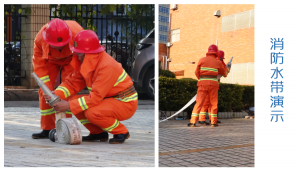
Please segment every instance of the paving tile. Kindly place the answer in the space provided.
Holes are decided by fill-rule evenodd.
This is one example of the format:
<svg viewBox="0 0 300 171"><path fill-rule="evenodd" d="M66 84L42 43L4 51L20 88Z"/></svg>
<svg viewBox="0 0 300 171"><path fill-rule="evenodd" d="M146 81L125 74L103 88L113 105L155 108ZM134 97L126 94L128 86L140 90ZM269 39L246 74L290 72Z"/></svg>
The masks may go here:
<svg viewBox="0 0 300 171"><path fill-rule="evenodd" d="M171 153L159 156L159 161L166 159L165 155L170 157L167 159L174 158L187 161L192 165L196 165L200 167L234 167L238 166L249 167L253 167L254 163L254 120L236 119L223 119L219 127L216 129L209 127L202 127L190 128L186 127L188 120L181 120L179 121L173 120L166 122L159 123L159 150L161 154L165 151L169 151L176 146L176 149L180 149L184 153L176 154L176 157ZM189 165L183 162L182 167ZM184 157L188 156L194 157L190 159ZM177 155L185 156L180 157Z"/></svg>
<svg viewBox="0 0 300 171"><path fill-rule="evenodd" d="M154 129L154 108L153 101L149 101L149 105L147 105L147 101L139 101L139 107L133 117L125 121L121 121L128 129L131 136L124 144L116 145L110 144L107 142L83 142L79 145L68 145L51 142L49 139L32 139L30 134L40 131L40 109L37 107L4 107L4 166L7 167L87 167L116 167L120 166L133 167L139 166L144 167L154 167L155 158L154 155ZM88 136L89 132L85 127L81 125L82 134ZM112 137L111 133L109 136Z"/></svg>

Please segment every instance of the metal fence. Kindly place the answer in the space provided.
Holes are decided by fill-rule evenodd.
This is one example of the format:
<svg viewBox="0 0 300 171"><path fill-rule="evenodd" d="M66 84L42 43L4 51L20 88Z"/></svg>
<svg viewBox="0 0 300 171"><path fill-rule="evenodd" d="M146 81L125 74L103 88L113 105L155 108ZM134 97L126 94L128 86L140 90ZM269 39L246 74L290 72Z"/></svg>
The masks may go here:
<svg viewBox="0 0 300 171"><path fill-rule="evenodd" d="M131 75L131 69L134 58L135 45L140 39L144 37L152 30L144 26L144 30L142 24L139 23L139 20L130 18L126 13L124 5L118 6L115 11L105 15L106 14L100 15L102 14L98 11L105 5L99 4L95 5L77 5L72 11L74 15L67 15L66 13L62 14L62 7L56 6L50 9L50 20L55 18L59 18L65 20L75 20L85 29L89 28L94 30L98 36L101 45L105 47L107 53L111 55L115 60L122 64L122 66L129 75ZM154 7L152 12L146 13L145 12L144 17L152 18L150 22L153 23L153 29L154 27ZM135 12L133 9L129 12Z"/></svg>
<svg viewBox="0 0 300 171"><path fill-rule="evenodd" d="M4 12L5 10L4 18L5 22L4 23L4 85L7 86L20 86L21 84L21 78L25 77L21 77L21 19L26 16L24 15L19 14L18 10L17 9L21 6L19 5L4 5ZM22 74L23 76L25 75L26 77L26 73Z"/></svg>
<svg viewBox="0 0 300 171"><path fill-rule="evenodd" d="M125 9L125 5L119 5L114 12L101 15L99 11L104 5L100 4L92 5L70 5L68 6L76 6L72 9L73 15L70 15L62 10L62 5L50 5L49 11L50 15L50 20L57 18L65 20L75 20L85 29L93 29L98 35L100 43L106 48L106 52L112 56L116 60L121 63L123 67L130 76L131 74L131 70L134 57L135 46L137 42L148 34L154 26L154 4L153 6L153 10L147 13L143 13L143 17L148 19L149 23L153 24L151 28L145 27L145 23L142 24L143 20L137 18L133 19L128 16ZM4 17L5 21L4 28L4 39L5 43L4 52L4 70L5 86L21 86L21 78L26 78L26 73L22 73L21 66L22 61L21 45L22 44L21 33L22 28L21 21L27 15L21 15L18 10L22 6L18 4L14 5L9 5L5 4ZM134 9L130 9L129 12L134 13Z"/></svg>

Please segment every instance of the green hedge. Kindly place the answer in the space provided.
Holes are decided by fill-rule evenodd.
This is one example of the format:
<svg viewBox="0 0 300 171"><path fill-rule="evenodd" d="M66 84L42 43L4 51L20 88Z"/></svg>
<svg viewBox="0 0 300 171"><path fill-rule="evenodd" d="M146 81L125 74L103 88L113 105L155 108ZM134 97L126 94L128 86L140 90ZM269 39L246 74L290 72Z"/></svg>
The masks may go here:
<svg viewBox="0 0 300 171"><path fill-rule="evenodd" d="M160 68L159 69L159 76L162 76L171 78L175 78L175 74L168 70L164 70Z"/></svg>
<svg viewBox="0 0 300 171"><path fill-rule="evenodd" d="M165 77L160 75L159 80L159 110L168 111L177 111L183 107L197 92L197 80L189 78L178 79ZM220 112L236 111L234 112L240 111L244 109L249 109L249 106L254 106L254 86L246 86L235 84L226 84L220 83L218 108ZM194 104L193 104L185 111L191 112L193 108Z"/></svg>

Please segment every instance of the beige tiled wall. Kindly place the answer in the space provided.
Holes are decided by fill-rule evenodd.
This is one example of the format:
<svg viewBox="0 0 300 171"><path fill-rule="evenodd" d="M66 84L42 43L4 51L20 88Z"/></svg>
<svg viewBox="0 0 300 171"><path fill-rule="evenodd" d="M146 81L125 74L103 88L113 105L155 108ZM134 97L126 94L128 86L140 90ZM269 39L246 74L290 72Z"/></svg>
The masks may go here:
<svg viewBox="0 0 300 171"><path fill-rule="evenodd" d="M241 84L244 85L254 85L254 63L240 63L238 64L233 64L230 72L226 78L222 77L221 79L221 83Z"/></svg>

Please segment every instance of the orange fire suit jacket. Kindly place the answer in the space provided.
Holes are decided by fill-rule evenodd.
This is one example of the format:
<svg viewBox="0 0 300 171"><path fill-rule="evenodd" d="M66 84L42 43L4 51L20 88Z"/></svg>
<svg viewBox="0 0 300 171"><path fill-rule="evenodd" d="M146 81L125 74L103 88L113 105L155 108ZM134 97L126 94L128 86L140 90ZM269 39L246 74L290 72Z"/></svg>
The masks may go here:
<svg viewBox="0 0 300 171"><path fill-rule="evenodd" d="M198 79L198 83L197 84L198 88L201 85L206 85L219 86L217 76L218 74L225 75L227 70L228 69L225 69L221 61L218 59L213 55L206 55L206 57L200 58L195 71L195 74ZM201 78L200 79L201 75L205 75L216 76L216 78Z"/></svg>
<svg viewBox="0 0 300 171"><path fill-rule="evenodd" d="M71 64L75 69L75 71L67 77L65 81L55 90L55 94L59 96L62 100L77 93L87 86L88 90L90 91L90 95L79 97L81 98L70 100L69 103L71 112L75 115L76 114L98 105L104 98L114 96L128 88L134 84L131 79L122 67L120 63L117 62L110 56L104 51L96 54L85 54L84 62L81 65L77 57L74 53ZM119 100L125 102L131 101L137 99L137 92L131 96L127 98Z"/></svg>
<svg viewBox="0 0 300 171"><path fill-rule="evenodd" d="M34 41L34 50L33 59L34 71L39 78L43 81L50 90L53 90L54 88L50 81L49 74L50 71L46 68L48 68L49 60L53 61L55 64L60 65L64 65L69 64L72 58L72 52L69 48L69 46L74 43L73 42L75 36L78 32L83 30L83 28L75 21L71 21L65 20L66 23L71 30L72 32L72 38L69 43L69 45L62 49L61 53L58 54L58 52L49 46L49 44L45 42L42 36L42 33L47 24L43 26L36 36L35 40Z"/></svg>
<svg viewBox="0 0 300 171"><path fill-rule="evenodd" d="M228 73L230 72L230 68L227 68L226 64L223 62L225 61L221 61L226 72L225 75L221 75L219 72L218 76L219 74L219 77L223 77L221 76L226 77L227 77ZM220 78L218 80L219 84L220 82Z"/></svg>

